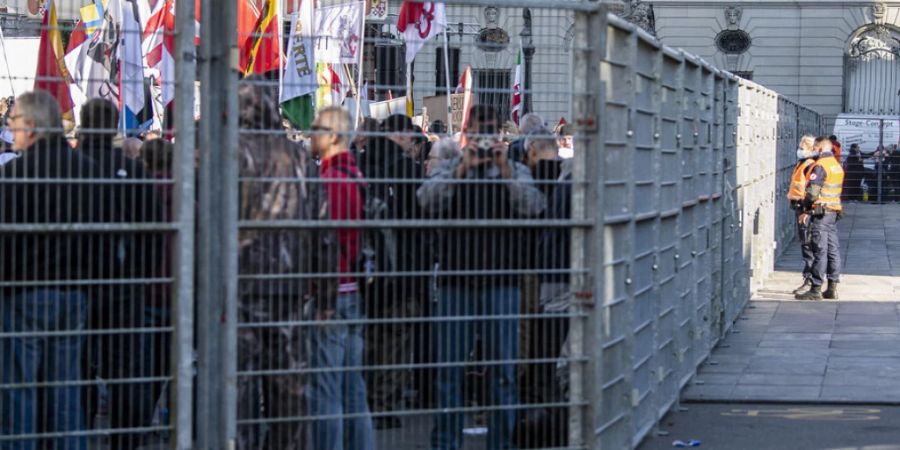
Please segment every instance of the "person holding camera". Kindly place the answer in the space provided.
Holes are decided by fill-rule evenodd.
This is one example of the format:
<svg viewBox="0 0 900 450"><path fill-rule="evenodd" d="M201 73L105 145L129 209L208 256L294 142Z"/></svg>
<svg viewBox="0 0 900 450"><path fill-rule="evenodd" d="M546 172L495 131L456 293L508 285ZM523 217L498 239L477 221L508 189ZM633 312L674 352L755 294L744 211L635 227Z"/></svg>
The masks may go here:
<svg viewBox="0 0 900 450"><path fill-rule="evenodd" d="M844 179L844 171L832 152L832 142L827 138L817 138L813 148L818 154L818 158L809 175L803 206L803 211L798 218L800 224L808 224L813 254L813 260L810 289L806 292L798 294L794 298L801 300L838 299L837 286L840 280L841 258L837 227L836 223L842 216L841 196ZM828 283L827 290L822 293L821 288L827 278Z"/></svg>
<svg viewBox="0 0 900 450"><path fill-rule="evenodd" d="M462 446L463 428L463 379L477 334L483 347L475 354L491 363L487 367L490 398L475 398L478 404L491 407L487 448L511 448L516 416L516 361L518 357L518 320L520 296L518 271L527 257L526 229L509 224L479 227L467 226L473 221L510 221L539 215L546 208L546 198L535 186L529 169L523 164L511 161L508 156L508 144L500 139L500 122L496 111L489 106L477 105L470 110L468 124L463 133L464 143L462 155L438 167L417 192L419 203L431 217L461 224L442 228L438 234L438 252L432 313L440 319L432 325L432 337L438 366L436 388L437 414L431 437L431 449L457 449Z"/></svg>

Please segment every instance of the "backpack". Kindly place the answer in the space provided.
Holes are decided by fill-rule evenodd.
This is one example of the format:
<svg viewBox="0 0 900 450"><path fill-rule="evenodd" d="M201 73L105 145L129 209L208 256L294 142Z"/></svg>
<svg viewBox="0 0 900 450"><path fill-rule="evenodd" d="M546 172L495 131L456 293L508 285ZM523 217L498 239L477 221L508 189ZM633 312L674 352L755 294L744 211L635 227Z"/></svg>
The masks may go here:
<svg viewBox="0 0 900 450"><path fill-rule="evenodd" d="M374 282L377 273L393 272L397 270L397 253L396 234L393 229L386 227L364 227L361 231L360 247L357 259L354 265L356 272L366 274L360 279L361 288ZM370 185L360 180L356 173L352 172L345 166L336 166L335 169L347 174L354 182L359 190L363 203L363 217L365 221L383 221L390 218L388 202ZM387 190L386 194L390 195L390 190Z"/></svg>

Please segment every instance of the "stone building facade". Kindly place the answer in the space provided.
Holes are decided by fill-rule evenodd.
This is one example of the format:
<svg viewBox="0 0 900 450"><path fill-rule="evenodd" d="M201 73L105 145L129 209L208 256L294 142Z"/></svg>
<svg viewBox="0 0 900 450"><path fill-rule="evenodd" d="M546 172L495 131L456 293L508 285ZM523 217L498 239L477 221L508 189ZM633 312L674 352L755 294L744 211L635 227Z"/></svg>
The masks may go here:
<svg viewBox="0 0 900 450"><path fill-rule="evenodd" d="M715 65L752 79L824 114L831 121L842 112L893 115L900 114L900 26L900 3L885 3L846 1L794 1L764 0L749 2L694 0L654 0L656 33L663 43L699 55Z"/></svg>

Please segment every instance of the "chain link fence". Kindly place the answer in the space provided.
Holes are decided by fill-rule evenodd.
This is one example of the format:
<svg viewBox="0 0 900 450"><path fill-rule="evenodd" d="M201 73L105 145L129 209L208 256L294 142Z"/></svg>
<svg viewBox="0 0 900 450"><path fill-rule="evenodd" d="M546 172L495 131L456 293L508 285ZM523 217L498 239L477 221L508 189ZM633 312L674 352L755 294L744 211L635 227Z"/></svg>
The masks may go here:
<svg viewBox="0 0 900 450"><path fill-rule="evenodd" d="M21 95L6 117L12 155L0 169L1 448L356 449L393 448L634 448L657 425L773 267L777 255L794 239L794 217L784 199L800 135L821 133L821 116L763 87L721 71L695 56L667 47L594 2L446 2L447 31L426 41L408 66L399 4L354 30L355 4L319 4L315 15L336 14L337 38L316 21L306 48L291 37L306 25L300 2L203 2L147 2L147 13L170 11L159 39L174 65L138 77L149 94L174 99L149 132L120 122L121 103L94 101L69 110L53 88L74 83L70 74L39 72L38 86L58 97ZM307 65L312 86L252 62L270 60L280 44L282 64ZM326 52L345 41L356 62L314 64L304 49ZM255 32L237 26L249 6L258 7ZM279 94L294 89L310 95L296 107ZM66 30L46 17L43 32ZM273 7L279 12L270 29L262 25ZM61 67L56 55L41 52L43 62ZM436 4L421 4L424 17L434 17ZM316 36L337 40L318 47ZM58 119L44 117L57 103Z"/></svg>

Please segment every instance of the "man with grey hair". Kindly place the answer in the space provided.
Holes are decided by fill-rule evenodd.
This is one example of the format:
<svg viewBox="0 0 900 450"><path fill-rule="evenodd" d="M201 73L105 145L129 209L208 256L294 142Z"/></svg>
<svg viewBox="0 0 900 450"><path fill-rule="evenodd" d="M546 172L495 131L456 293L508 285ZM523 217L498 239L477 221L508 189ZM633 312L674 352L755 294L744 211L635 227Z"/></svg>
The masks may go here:
<svg viewBox="0 0 900 450"><path fill-rule="evenodd" d="M87 444L85 437L71 434L85 429L80 387L84 327L86 318L87 296L81 281L91 278L95 263L94 235L59 232L49 233L36 230L0 235L0 303L3 334L25 332L24 336L0 338L0 363L3 385L18 385L23 387L0 389L0 436L32 436L37 433L60 433L44 441L50 448L85 449ZM0 223L15 225L97 223L102 221L97 186L84 181L96 170L92 160L69 149L62 133L62 118L56 100L46 92L36 91L21 94L9 118L9 127L14 136L14 148L22 156L0 168ZM33 448L38 444L34 438L27 437L14 444L17 448ZM38 390L35 383L52 383ZM10 281L27 287L10 287Z"/></svg>
<svg viewBox="0 0 900 450"><path fill-rule="evenodd" d="M366 387L359 367L363 366L364 344L363 325L354 322L364 317L357 280L351 273L357 272L361 246L361 234L359 229L341 227L336 233L338 257L336 272L341 274L335 294L319 293L312 307L314 317L318 324L309 331L310 355L309 367L313 369L307 394L309 413L312 417L309 449L347 449L370 450L374 448L374 433L366 398ZM349 152L349 136L352 132L350 115L341 107L328 107L320 110L311 127L311 152L320 162L320 176L324 190L324 200L318 209L321 219L336 222L363 220L363 176L357 167L354 156ZM343 414L353 418L342 419ZM320 416L329 416L322 419L315 419Z"/></svg>
<svg viewBox="0 0 900 450"><path fill-rule="evenodd" d="M523 116L520 122L519 127L519 134L524 136L534 132L545 128L544 121L538 114L534 113L528 113Z"/></svg>
<svg viewBox="0 0 900 450"><path fill-rule="evenodd" d="M144 142L139 139L133 137L129 137L124 140L122 144L122 151L124 152L125 156L131 159L137 160L141 159L141 148Z"/></svg>

